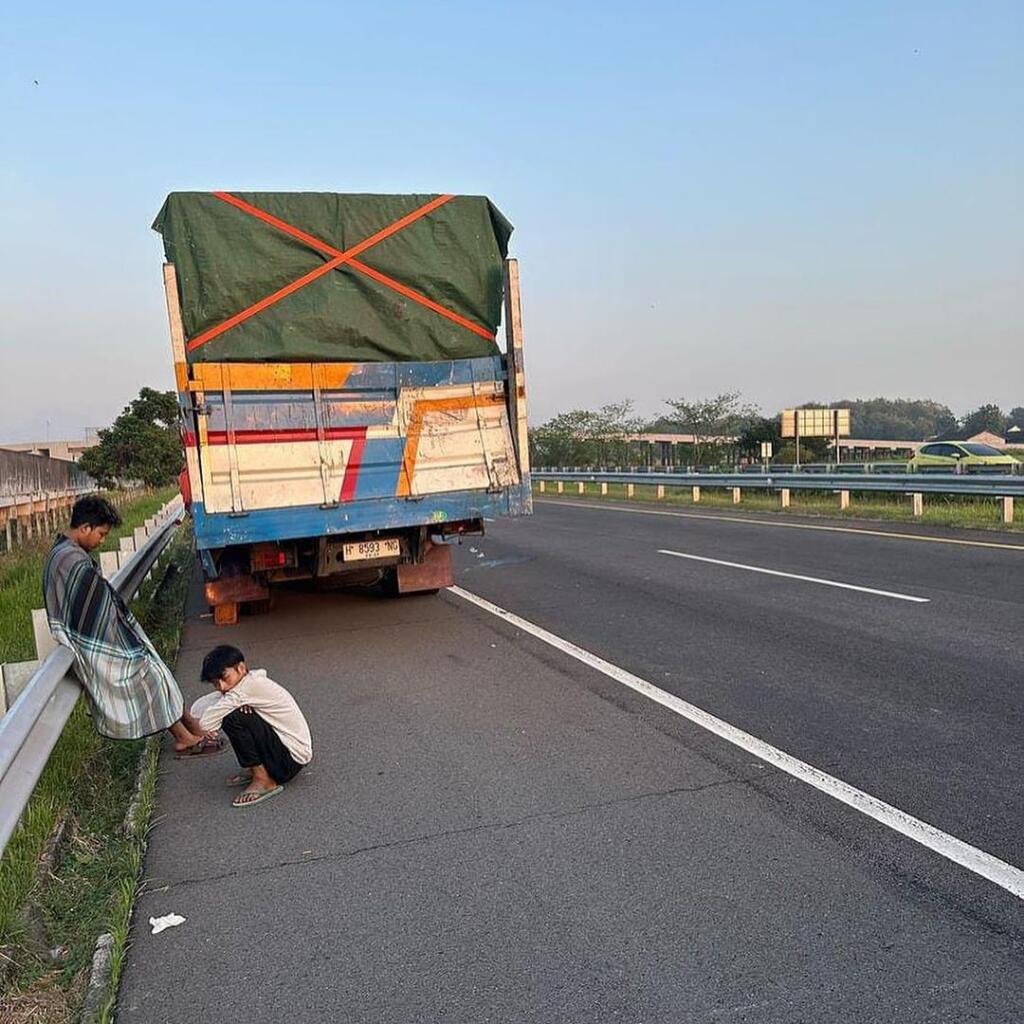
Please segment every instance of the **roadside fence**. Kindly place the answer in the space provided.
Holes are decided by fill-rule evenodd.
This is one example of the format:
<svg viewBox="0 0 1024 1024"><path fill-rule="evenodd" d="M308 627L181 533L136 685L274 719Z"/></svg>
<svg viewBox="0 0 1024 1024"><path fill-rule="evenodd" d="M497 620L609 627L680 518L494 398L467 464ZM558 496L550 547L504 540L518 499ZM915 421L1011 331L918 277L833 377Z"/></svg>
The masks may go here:
<svg viewBox="0 0 1024 1024"><path fill-rule="evenodd" d="M0 449L0 523L2 527L6 552L38 535L57 530L64 510L82 495L96 488L95 482L75 463L31 454Z"/></svg>

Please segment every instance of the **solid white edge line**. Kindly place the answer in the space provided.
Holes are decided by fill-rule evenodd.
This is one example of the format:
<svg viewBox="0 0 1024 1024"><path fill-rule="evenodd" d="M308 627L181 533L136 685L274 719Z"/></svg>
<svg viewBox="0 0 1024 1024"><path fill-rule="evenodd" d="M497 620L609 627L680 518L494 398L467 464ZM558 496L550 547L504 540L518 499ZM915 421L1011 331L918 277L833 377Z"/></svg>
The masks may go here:
<svg viewBox="0 0 1024 1024"><path fill-rule="evenodd" d="M930 599L851 584L738 563L664 549L658 549L658 553L675 557L713 564L812 583L917 603L929 603Z"/></svg>
<svg viewBox="0 0 1024 1024"><path fill-rule="evenodd" d="M1024 899L1024 871L985 852L861 790L802 761L682 699L519 616L456 585L446 588L453 594L503 620L584 664L615 680L756 757L994 884L1020 899Z"/></svg>

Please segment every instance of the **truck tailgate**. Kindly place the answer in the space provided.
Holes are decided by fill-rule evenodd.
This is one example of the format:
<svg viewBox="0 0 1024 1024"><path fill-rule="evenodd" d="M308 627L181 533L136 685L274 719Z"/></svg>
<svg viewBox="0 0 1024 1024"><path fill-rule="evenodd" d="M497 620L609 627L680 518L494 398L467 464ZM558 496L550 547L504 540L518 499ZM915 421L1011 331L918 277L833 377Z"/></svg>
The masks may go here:
<svg viewBox="0 0 1024 1024"><path fill-rule="evenodd" d="M467 490L499 491L522 483L511 425L505 357L497 356L429 363L195 363L190 367L191 427L185 438L191 486L209 514L314 506L325 507L377 499L411 498Z"/></svg>

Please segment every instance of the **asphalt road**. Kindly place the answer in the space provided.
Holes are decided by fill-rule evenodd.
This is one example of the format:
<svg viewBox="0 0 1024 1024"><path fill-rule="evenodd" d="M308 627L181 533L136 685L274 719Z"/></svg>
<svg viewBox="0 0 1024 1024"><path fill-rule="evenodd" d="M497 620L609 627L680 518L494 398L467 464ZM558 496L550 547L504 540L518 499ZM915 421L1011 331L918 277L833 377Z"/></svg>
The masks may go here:
<svg viewBox="0 0 1024 1024"><path fill-rule="evenodd" d="M125 1021L611 1021L645 1022L1018 1021L1024 1018L1024 905L1020 899L744 752L453 594L389 601L370 595L284 593L272 614L219 631L193 607L178 668L191 696L203 652L227 638L294 692L313 725L315 762L281 797L253 810L232 811L223 781L231 755L190 763L167 761L117 1016ZM785 526L714 516L661 516L543 502L531 520L488 524L488 537L465 542L457 557L458 584L768 742L1012 864L1024 866L1020 749L1024 551ZM174 910L186 924L152 937L145 919ZM722 561L791 574L766 576ZM851 591L794 575L864 588Z"/></svg>

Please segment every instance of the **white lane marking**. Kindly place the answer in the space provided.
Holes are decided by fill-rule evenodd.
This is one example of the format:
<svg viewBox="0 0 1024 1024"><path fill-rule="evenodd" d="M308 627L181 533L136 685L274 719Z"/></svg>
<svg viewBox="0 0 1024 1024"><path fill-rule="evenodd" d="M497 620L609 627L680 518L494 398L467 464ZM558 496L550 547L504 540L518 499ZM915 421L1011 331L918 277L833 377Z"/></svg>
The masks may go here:
<svg viewBox="0 0 1024 1024"><path fill-rule="evenodd" d="M450 586L448 591L520 629L563 653L617 681L732 744L975 874L990 881L1020 899L1024 900L1024 871L937 828L785 752L682 699L519 616L458 586Z"/></svg>
<svg viewBox="0 0 1024 1024"><path fill-rule="evenodd" d="M534 502L538 504L585 508L594 510L628 512L633 514L692 519L701 519L778 528L784 528L843 533L921 542L1018 551L1024 551L1024 545L923 535L873 529L776 521L724 514L676 512L656 509L634 508L572 500L558 500L534 498Z"/></svg>
<svg viewBox="0 0 1024 1024"><path fill-rule="evenodd" d="M930 599L835 581L738 563L664 549L659 549L658 553L671 556L774 576L787 578L821 585L851 590L874 595L918 603L929 603Z"/></svg>

